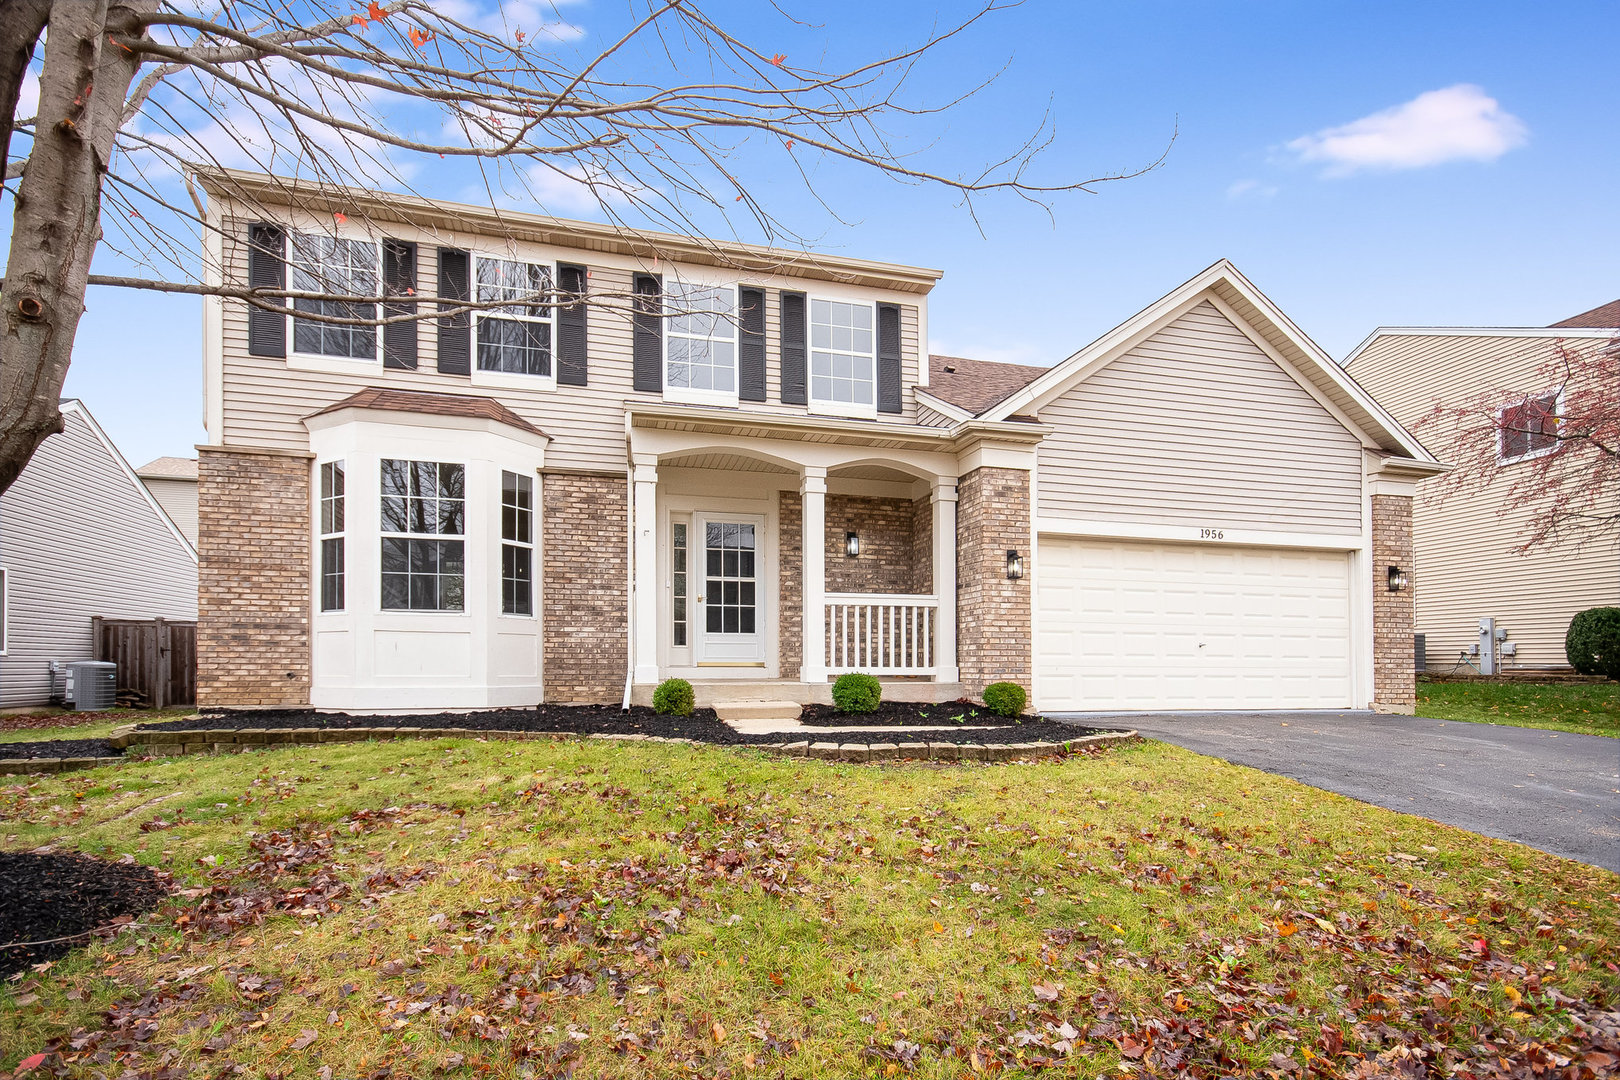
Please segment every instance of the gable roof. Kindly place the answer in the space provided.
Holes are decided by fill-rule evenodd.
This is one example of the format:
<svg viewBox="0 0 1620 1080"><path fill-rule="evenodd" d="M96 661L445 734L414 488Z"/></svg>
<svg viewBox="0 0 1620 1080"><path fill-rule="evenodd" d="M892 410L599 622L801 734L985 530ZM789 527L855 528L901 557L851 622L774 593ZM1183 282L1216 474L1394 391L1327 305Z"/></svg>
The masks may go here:
<svg viewBox="0 0 1620 1080"><path fill-rule="evenodd" d="M1563 320L1550 324L1553 328L1620 328L1620 300L1616 300Z"/></svg>
<svg viewBox="0 0 1620 1080"><path fill-rule="evenodd" d="M198 553L196 548L144 483L80 399L65 398L60 401L61 412L79 417L143 500L155 513L164 525L176 539L193 562L198 561Z"/></svg>
<svg viewBox="0 0 1620 1080"><path fill-rule="evenodd" d="M493 420L542 437L544 433L500 402L490 398L410 390L398 390L367 387L331 405L312 413L306 419L351 408L473 418Z"/></svg>
<svg viewBox="0 0 1620 1080"><path fill-rule="evenodd" d="M1210 300L1283 369L1297 375L1307 389L1344 424L1382 449L1440 469L1439 461L1230 262L1223 258L1002 400L981 418L988 421L1004 421L1014 414L1036 409L1120 356L1198 304Z"/></svg>
<svg viewBox="0 0 1620 1080"><path fill-rule="evenodd" d="M925 389L928 394L976 416L984 412L1047 371L1044 367L978 360L944 355L929 355L929 384Z"/></svg>
<svg viewBox="0 0 1620 1080"><path fill-rule="evenodd" d="M144 479L184 480L197 481L199 477L197 460L193 458L183 458L163 455L136 470L136 475Z"/></svg>

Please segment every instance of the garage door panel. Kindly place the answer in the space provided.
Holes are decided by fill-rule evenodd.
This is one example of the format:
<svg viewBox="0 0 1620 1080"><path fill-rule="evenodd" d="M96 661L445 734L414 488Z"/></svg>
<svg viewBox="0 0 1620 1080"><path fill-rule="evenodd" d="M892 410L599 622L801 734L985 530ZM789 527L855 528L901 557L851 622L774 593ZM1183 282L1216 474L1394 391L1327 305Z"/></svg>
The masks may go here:
<svg viewBox="0 0 1620 1080"><path fill-rule="evenodd" d="M1340 708L1351 704L1348 560L1344 553L1042 538L1039 559L1040 638L1036 645L1036 690L1042 709Z"/></svg>

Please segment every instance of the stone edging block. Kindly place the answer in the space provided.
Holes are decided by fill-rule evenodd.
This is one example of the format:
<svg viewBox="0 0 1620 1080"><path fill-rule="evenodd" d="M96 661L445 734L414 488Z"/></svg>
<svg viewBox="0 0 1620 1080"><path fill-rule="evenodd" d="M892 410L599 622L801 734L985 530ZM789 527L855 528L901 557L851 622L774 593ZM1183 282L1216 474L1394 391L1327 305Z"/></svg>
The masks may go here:
<svg viewBox="0 0 1620 1080"><path fill-rule="evenodd" d="M128 731L122 745L131 757L236 752L282 745L311 745L405 738L463 738L490 741L559 741L572 739L712 746L696 740L629 733L598 733L489 731L455 728L443 729L380 727L331 729L313 728L285 729L187 730ZM919 744L810 742L734 744L776 755L853 763L900 760L968 761L996 762L1028 759L1131 741L1139 736L1132 730L1079 737L1061 742L990 744L936 742ZM0 759L0 772L54 772L128 760L117 757L89 759ZM88 762L68 766L65 762Z"/></svg>
<svg viewBox="0 0 1620 1080"><path fill-rule="evenodd" d="M113 757L87 757L20 759L0 759L0 775L24 775L73 771L120 763L126 760L120 756Z"/></svg>

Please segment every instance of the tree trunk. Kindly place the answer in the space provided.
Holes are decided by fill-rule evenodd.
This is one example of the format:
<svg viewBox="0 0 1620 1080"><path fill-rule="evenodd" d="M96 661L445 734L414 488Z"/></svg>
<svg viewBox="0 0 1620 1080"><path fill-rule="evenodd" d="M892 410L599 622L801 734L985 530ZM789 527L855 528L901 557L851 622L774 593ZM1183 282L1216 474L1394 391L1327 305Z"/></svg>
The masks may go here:
<svg viewBox="0 0 1620 1080"><path fill-rule="evenodd" d="M139 35L142 16L156 9L158 0L54 0L51 6L34 142L14 205L12 237L0 305L0 493L9 488L42 440L63 428L59 402L84 301L90 265L100 236L99 213L102 182L121 120L124 100L140 64L136 55L110 41L112 35Z"/></svg>
<svg viewBox="0 0 1620 1080"><path fill-rule="evenodd" d="M50 0L15 0L0 7L0 171L9 164L9 148L21 92L34 51L48 19Z"/></svg>

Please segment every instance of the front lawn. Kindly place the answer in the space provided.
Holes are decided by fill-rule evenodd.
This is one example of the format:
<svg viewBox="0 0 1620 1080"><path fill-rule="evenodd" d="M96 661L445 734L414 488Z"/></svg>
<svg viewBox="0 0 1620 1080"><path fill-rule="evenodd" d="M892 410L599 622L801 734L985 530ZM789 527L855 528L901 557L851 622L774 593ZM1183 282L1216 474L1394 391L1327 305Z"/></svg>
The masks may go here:
<svg viewBox="0 0 1620 1080"><path fill-rule="evenodd" d="M1433 718L1539 728L1551 730L1620 737L1620 682L1551 684L1500 682L1429 682L1420 680L1417 685L1416 715Z"/></svg>
<svg viewBox="0 0 1620 1080"><path fill-rule="evenodd" d="M104 739L114 728L134 723L158 723L195 715L195 707L159 710L120 710L89 712L76 712L58 709L42 709L35 712L0 716L0 744L61 739ZM0 758L7 756L0 749Z"/></svg>
<svg viewBox="0 0 1620 1080"><path fill-rule="evenodd" d="M796 1077L1030 1075L1048 1068L1079 1075L1332 1077L1452 1074L1463 1059L1480 1078L1522 1069L1583 1079L1602 1074L1620 1045L1584 1024L1620 1004L1620 876L1153 743L1031 764L857 766L768 757L755 751L623 743L442 741L339 745L128 764L0 786L0 837L10 850L50 845L165 867L186 890L124 931L0 989L0 1069L47 1052L34 1075L386 1077Z"/></svg>

